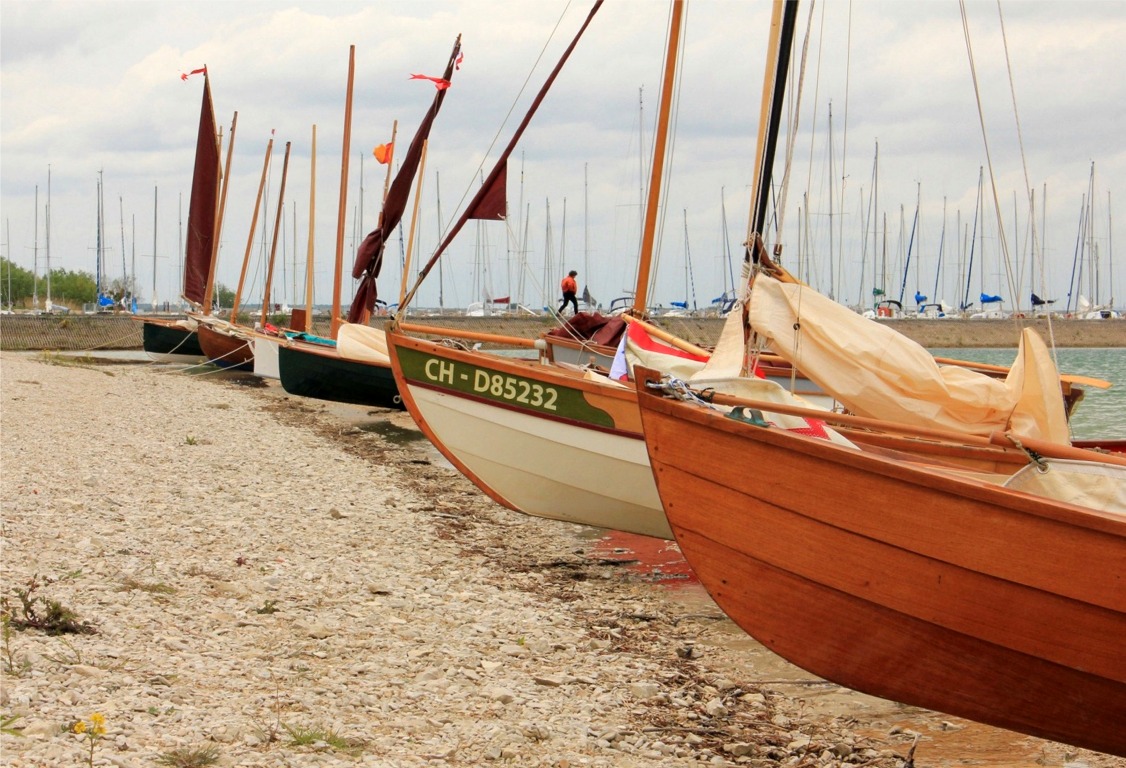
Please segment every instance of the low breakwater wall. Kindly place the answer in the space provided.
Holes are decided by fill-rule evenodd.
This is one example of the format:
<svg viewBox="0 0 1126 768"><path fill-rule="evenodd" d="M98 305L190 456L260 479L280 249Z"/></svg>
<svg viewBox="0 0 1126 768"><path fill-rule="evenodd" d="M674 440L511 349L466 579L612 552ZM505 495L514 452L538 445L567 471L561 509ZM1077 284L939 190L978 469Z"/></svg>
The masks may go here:
<svg viewBox="0 0 1126 768"><path fill-rule="evenodd" d="M106 349L125 350L142 349L142 324L139 316L119 315L46 315L13 314L0 316L0 351L58 350L75 351ZM879 321L928 348L997 348L1016 347L1021 327L1033 327L1049 341L1049 324L1047 320L1026 318L1017 320L926 320L906 319ZM550 317L512 317L412 316L407 319L414 324L530 338L534 338L554 325ZM1057 319L1051 322L1051 335L1058 347L1126 347L1126 319L1091 320ZM724 321L719 318L668 317L659 319L658 324L671 333L700 346L714 345ZM318 319L314 324L314 334L329 336L330 328L328 319ZM373 318L371 325L382 328L390 318Z"/></svg>

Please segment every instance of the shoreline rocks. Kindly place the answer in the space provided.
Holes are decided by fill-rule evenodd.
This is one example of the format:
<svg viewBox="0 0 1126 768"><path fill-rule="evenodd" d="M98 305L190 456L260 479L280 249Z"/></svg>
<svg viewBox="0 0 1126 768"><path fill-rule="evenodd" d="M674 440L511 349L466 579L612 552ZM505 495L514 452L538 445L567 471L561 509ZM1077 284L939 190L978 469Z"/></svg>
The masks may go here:
<svg viewBox="0 0 1126 768"><path fill-rule="evenodd" d="M11 631L3 643L0 712L17 718L0 737L0 763L17 768L83 764L87 742L67 728L97 712L105 717L106 733L94 748L94 765L148 766L178 750L213 748L223 766L449 765L612 766L764 765L777 764L899 766L925 723L927 746L945 739L935 714L868 699L823 682L765 672L706 596L681 602L594 555L578 527L522 516L494 505L422 442L398 439L413 429L407 414L332 405L287 396L278 386L246 375L208 372L189 375L171 367L50 362L4 352L0 357L2 383L3 565L0 593L18 616L17 591L36 581L32 594L56 601L96 627L94 634L52 636L36 630ZM966 731L1001 741L1006 756L1028 753L1058 766L1076 750L970 724ZM813 704L826 693L848 703L837 708ZM1102 756L1083 753L1089 767L1111 766Z"/></svg>

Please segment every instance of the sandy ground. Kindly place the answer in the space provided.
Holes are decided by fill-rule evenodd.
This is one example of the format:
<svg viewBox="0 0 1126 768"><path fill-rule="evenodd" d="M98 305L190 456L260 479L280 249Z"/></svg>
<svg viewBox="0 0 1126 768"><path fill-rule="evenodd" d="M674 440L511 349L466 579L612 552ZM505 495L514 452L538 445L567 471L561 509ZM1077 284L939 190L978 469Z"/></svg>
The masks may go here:
<svg viewBox="0 0 1126 768"><path fill-rule="evenodd" d="M220 766L370 765L671 766L702 765L903 766L1079 766L1123 768L1124 761L865 696L818 680L776 658L731 624L690 577L674 546L524 516L501 508L479 493L422 439L407 414L288 397L277 385L239 374L198 374L150 365L92 365L4 353L0 358L2 562L0 593L13 617L23 613L17 592L36 579L34 594L56 600L95 628L95 634L50 635L31 629L7 633L0 654L1 765L17 766L85 765L87 742L67 728L97 712L106 718L106 735L94 745L94 765L148 766L175 754L212 748Z"/></svg>

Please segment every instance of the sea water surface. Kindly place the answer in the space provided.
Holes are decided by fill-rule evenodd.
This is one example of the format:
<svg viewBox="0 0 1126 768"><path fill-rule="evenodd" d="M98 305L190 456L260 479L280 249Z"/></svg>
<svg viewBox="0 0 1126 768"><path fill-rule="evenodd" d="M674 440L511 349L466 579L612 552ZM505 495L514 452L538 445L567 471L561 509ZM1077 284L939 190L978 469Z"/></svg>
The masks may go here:
<svg viewBox="0 0 1126 768"><path fill-rule="evenodd" d="M1126 439L1126 347L1110 348L1061 348L1056 350L1057 365L1061 373L1088 376L1112 382L1107 390L1084 385L1085 396L1071 418L1073 439ZM1016 359L1016 348L1001 348L969 349L929 349L934 356L1009 366Z"/></svg>

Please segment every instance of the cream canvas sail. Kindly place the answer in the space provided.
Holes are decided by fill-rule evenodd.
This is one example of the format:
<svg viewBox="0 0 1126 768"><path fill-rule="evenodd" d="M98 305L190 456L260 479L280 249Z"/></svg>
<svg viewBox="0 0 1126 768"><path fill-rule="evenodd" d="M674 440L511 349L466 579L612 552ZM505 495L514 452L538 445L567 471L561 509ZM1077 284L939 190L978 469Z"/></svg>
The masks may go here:
<svg viewBox="0 0 1126 768"><path fill-rule="evenodd" d="M947 429L980 435L1008 429L1022 436L1069 444L1067 423L1059 387L1059 376L1045 344L1031 328L1023 332L1016 361L1004 380L959 367L938 365L927 350L894 330L856 314L807 287L778 281L761 274L755 278L748 305L750 326L765 339L770 349L792 363L854 413L915 426Z"/></svg>

